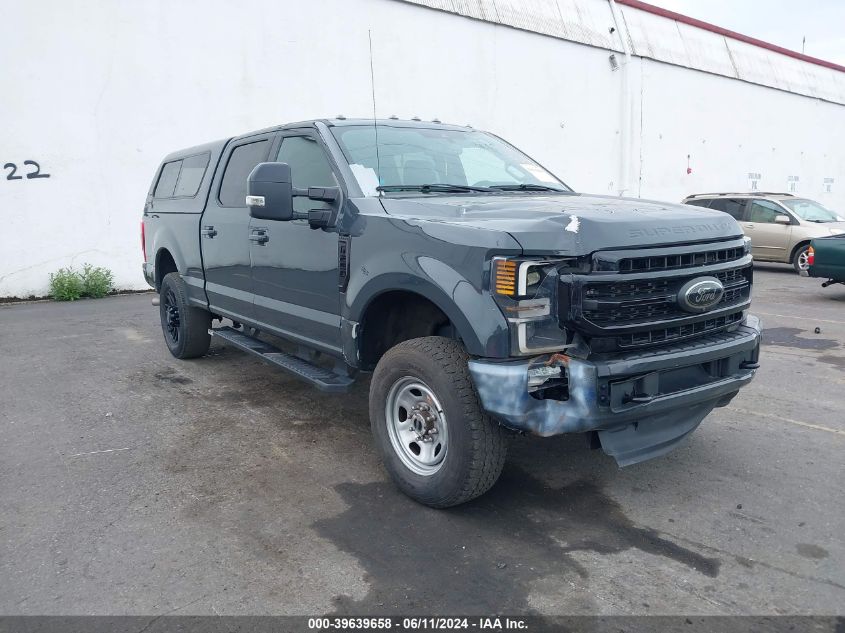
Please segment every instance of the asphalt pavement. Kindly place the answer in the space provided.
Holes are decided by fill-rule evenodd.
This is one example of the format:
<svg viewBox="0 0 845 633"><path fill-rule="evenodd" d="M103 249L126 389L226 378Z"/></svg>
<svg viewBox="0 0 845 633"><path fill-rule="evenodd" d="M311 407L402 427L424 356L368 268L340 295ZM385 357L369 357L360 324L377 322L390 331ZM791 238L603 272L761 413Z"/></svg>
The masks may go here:
<svg viewBox="0 0 845 633"><path fill-rule="evenodd" d="M799 277L786 266L757 266L753 311L763 319L765 342L757 379L728 406L711 414L685 445L664 457L624 469L599 451L589 451L582 437L515 438L502 479L488 495L446 512L425 508L405 498L392 487L372 448L367 413L367 380L346 396L325 395L238 351L214 345L208 357L179 362L167 352L149 293L62 304L45 302L0 307L0 614L529 614L845 614L845 495L842 484L845 438L845 286L822 289L818 280Z"/></svg>

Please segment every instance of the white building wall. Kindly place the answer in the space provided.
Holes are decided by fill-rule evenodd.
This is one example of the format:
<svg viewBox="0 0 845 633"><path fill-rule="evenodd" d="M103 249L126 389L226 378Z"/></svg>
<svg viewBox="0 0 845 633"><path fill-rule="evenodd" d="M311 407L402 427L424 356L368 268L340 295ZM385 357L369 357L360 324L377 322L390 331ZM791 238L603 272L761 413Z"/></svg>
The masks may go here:
<svg viewBox="0 0 845 633"><path fill-rule="evenodd" d="M634 173L632 194L641 197L676 200L695 192L722 191L746 191L750 190L749 173L760 174L757 190L787 191L789 176L798 177L797 194L814 199L845 214L845 106L819 100L649 60L640 60L640 107L643 114L641 128L635 136L634 154L639 173ZM831 193L825 191L824 178L835 178Z"/></svg>
<svg viewBox="0 0 845 633"><path fill-rule="evenodd" d="M175 149L284 122L319 117L373 115L368 31L372 34L377 113L472 124L505 136L582 192L615 193L619 188L622 69L613 72L607 56L621 47L606 0L535 0L525 3L477 0L436 0L442 11L394 0L314 0L303 2L267 0L47 1L39 3L7 3L0 26L0 54L7 63L0 75L0 114L4 123L0 145L0 164L15 163L19 175L34 169L23 161L36 160L49 178L6 180L10 167L0 174L0 296L44 295L50 271L85 262L111 267L121 288L142 288L139 218L149 183L162 156ZM655 60L632 35L635 56L629 69L633 91L631 173L627 194L674 200L699 190L748 189L747 172L761 172L765 188L785 189L787 175L799 175L800 192L845 210L844 107L835 101L845 74L816 67L801 70L810 85L826 86L825 101L721 76ZM820 193L824 176L836 179L831 195ZM784 68L810 64L785 58ZM633 9L625 8L625 22L633 21ZM693 174L686 174L688 153Z"/></svg>

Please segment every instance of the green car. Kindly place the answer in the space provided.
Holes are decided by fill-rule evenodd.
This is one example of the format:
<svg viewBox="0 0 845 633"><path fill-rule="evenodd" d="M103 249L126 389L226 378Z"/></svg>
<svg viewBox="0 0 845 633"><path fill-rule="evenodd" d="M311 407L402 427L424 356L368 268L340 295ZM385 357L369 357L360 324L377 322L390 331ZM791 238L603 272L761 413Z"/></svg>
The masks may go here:
<svg viewBox="0 0 845 633"><path fill-rule="evenodd" d="M811 277L827 279L821 286L825 287L837 283L845 283L845 234L836 236L813 239L808 255L808 272Z"/></svg>

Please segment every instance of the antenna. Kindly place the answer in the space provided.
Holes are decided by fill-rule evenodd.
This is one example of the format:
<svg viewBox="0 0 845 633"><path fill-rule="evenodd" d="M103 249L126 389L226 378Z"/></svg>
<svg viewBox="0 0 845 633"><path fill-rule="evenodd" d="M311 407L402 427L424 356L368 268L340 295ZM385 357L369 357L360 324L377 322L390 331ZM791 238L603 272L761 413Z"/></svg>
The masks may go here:
<svg viewBox="0 0 845 633"><path fill-rule="evenodd" d="M371 78L371 86L373 106L373 120L377 166L376 173L379 184L381 184L380 169L380 160L379 151L378 132L376 112L376 103L375 90L374 73L373 56L372 39L371 30L368 29L369 50ZM381 196L383 192L379 191L379 195Z"/></svg>

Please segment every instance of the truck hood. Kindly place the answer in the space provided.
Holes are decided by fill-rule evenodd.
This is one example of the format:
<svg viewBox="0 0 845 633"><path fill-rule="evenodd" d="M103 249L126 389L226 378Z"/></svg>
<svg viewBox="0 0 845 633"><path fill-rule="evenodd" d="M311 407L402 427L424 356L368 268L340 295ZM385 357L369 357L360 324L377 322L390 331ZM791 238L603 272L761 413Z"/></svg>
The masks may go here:
<svg viewBox="0 0 845 633"><path fill-rule="evenodd" d="M474 226L488 230L505 231L517 240L526 253L548 253L570 255L581 255L600 250L718 240L741 236L742 232L736 221L726 213L685 205L606 196L517 194L513 195L443 196L435 194L425 198L380 198L386 213L398 218Z"/></svg>

